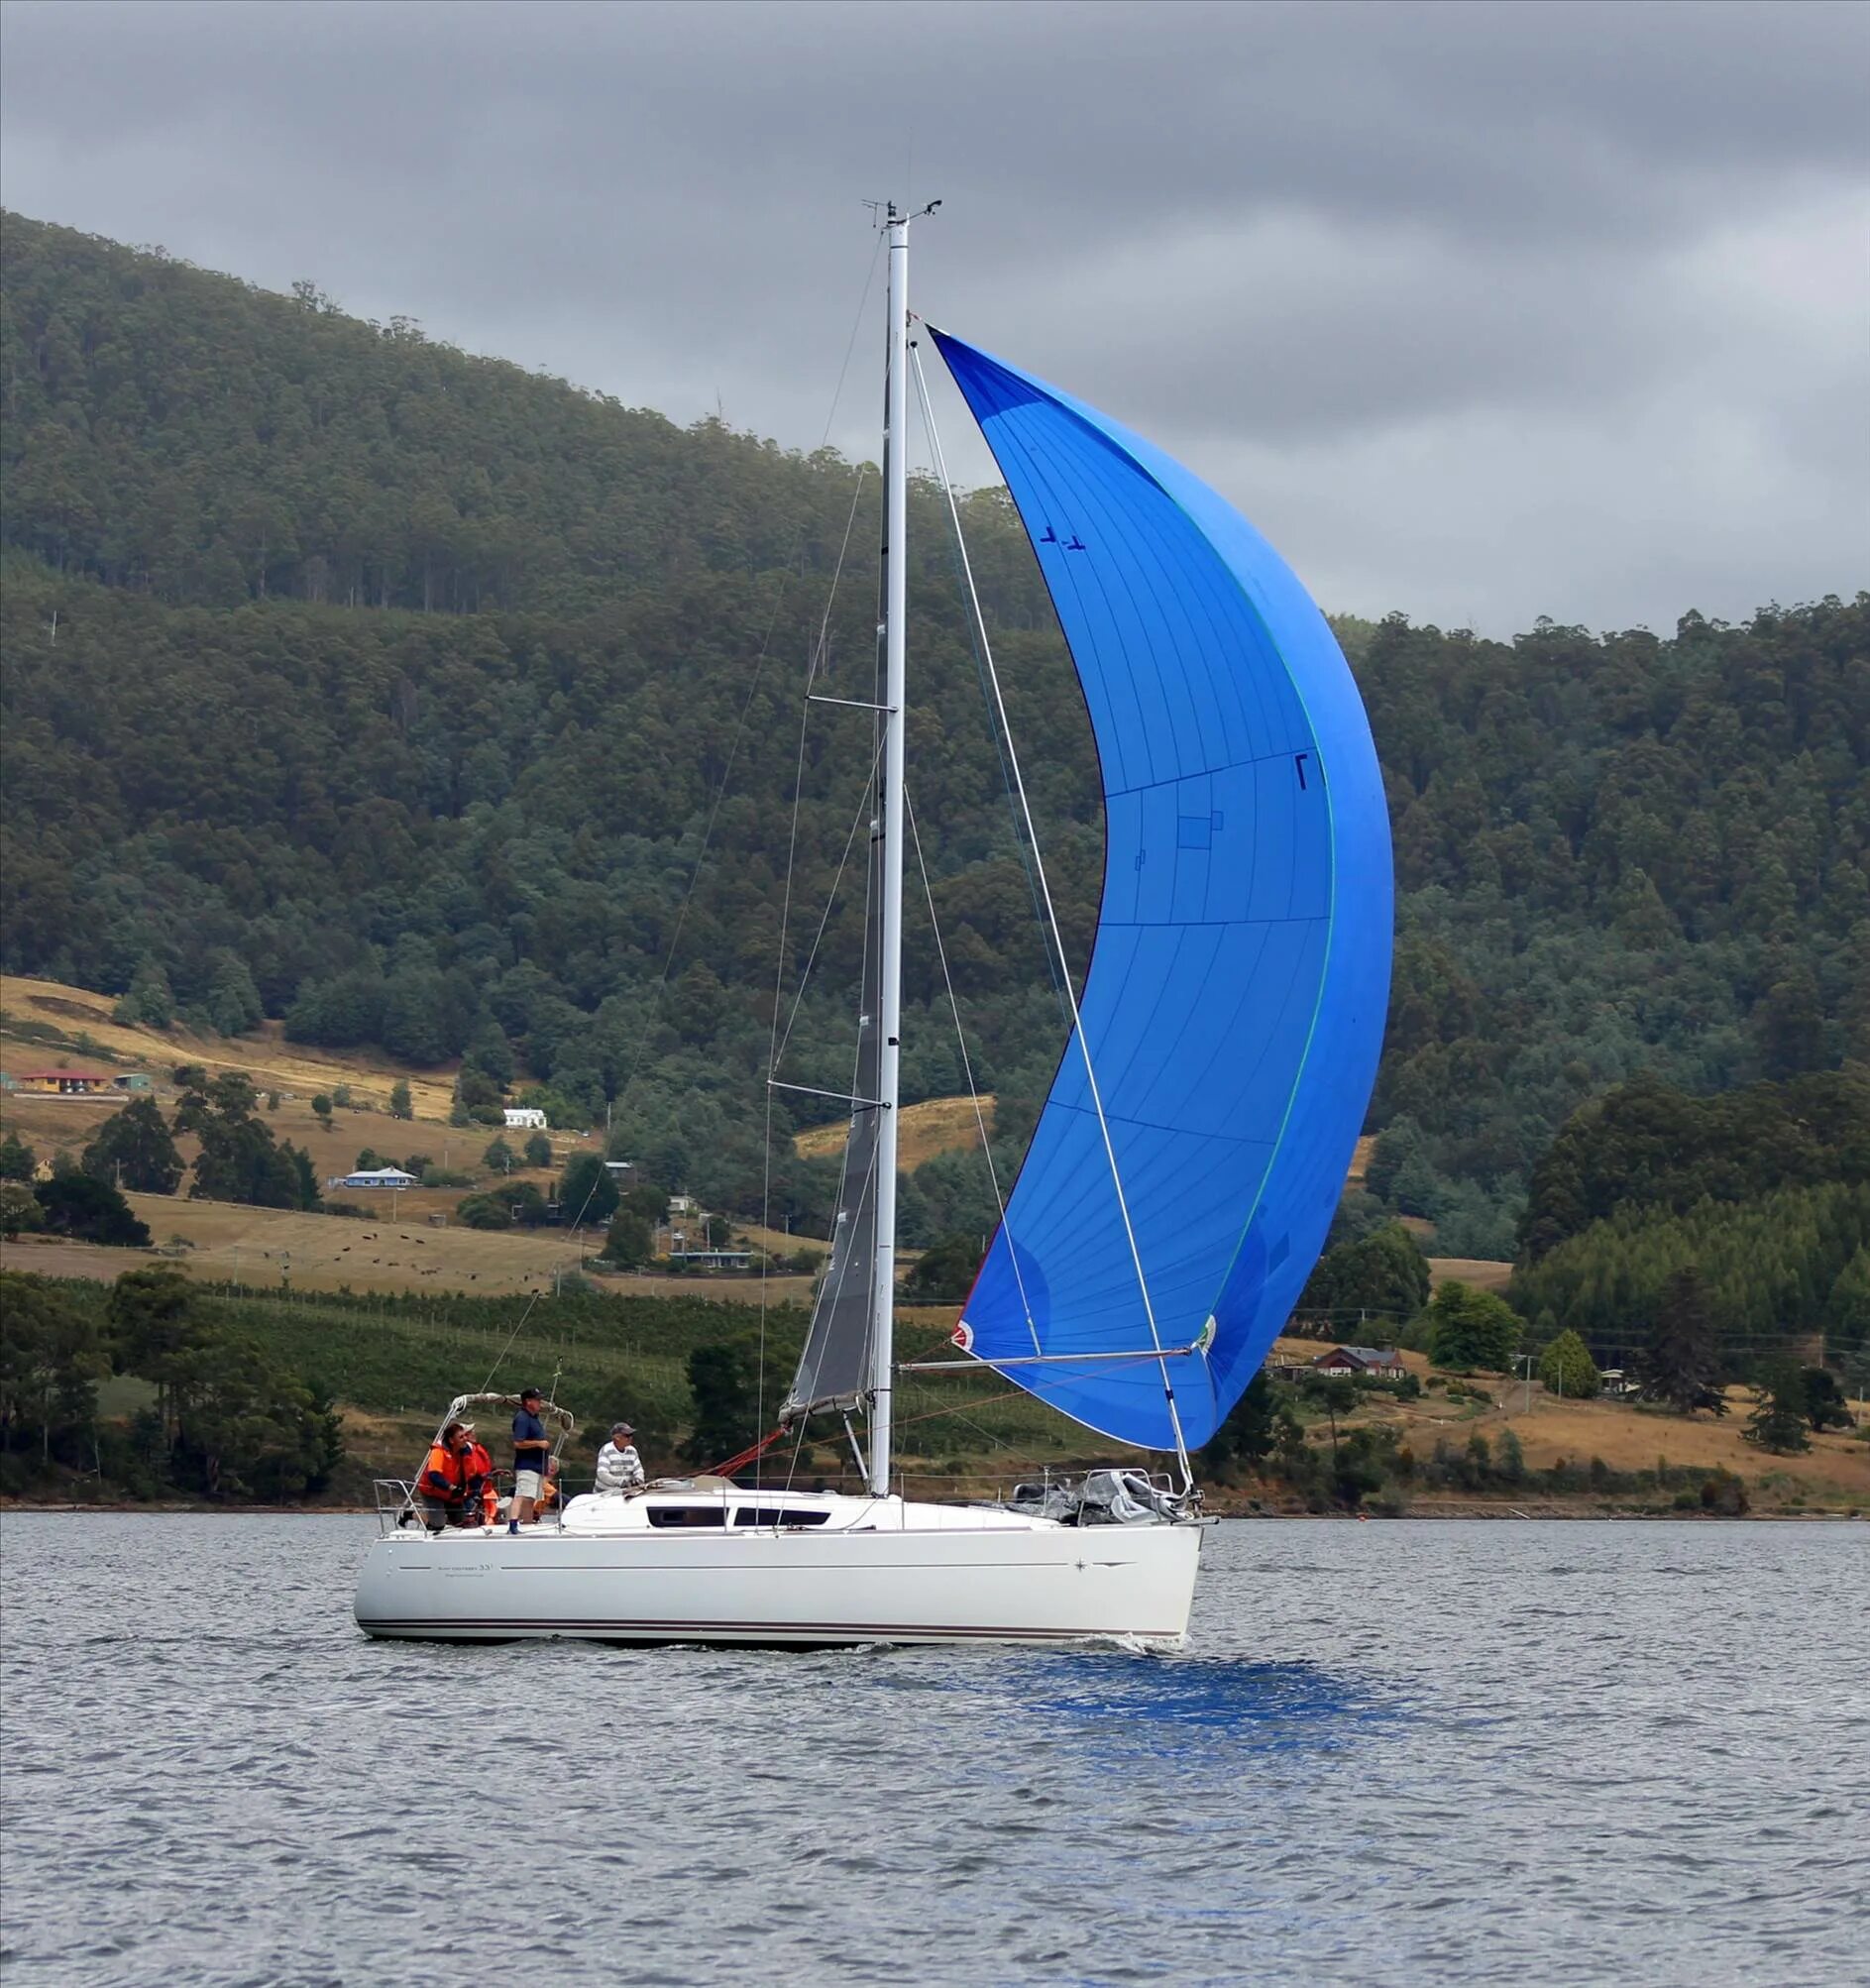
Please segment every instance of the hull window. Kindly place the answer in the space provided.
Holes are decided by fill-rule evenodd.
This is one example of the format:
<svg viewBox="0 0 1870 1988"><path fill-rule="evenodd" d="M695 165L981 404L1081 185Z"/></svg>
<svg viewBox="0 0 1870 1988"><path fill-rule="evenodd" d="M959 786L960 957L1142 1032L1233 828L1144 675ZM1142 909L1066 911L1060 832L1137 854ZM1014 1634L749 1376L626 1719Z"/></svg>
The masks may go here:
<svg viewBox="0 0 1870 1988"><path fill-rule="evenodd" d="M786 1508L739 1508L734 1511L733 1524L737 1527L807 1527L821 1525L827 1521L830 1512Z"/></svg>
<svg viewBox="0 0 1870 1988"><path fill-rule="evenodd" d="M649 1507L646 1516L652 1528L722 1528L726 1522L724 1508L717 1504L710 1505Z"/></svg>

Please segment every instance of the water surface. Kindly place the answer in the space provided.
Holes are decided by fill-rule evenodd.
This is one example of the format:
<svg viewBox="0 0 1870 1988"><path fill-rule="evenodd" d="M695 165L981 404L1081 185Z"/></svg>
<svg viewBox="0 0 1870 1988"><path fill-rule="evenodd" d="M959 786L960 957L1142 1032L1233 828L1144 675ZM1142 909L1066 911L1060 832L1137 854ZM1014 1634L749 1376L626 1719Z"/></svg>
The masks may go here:
<svg viewBox="0 0 1870 1988"><path fill-rule="evenodd" d="M1228 1522L1211 1536L1187 1654L969 1649L802 1654L515 1645L477 1649L368 1643L349 1622L350 1584L375 1522L354 1517L7 1516L3 1525L0 1957L12 1988L54 1983L379 1988L832 1982L949 1985L1050 1983L1861 1983L1870 1972L1870 1525Z"/></svg>

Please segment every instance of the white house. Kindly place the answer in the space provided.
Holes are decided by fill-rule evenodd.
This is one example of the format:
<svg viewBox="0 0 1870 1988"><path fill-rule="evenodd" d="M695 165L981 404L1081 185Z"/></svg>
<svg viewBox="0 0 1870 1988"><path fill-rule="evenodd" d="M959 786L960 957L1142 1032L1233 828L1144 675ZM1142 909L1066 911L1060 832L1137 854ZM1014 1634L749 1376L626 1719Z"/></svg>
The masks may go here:
<svg viewBox="0 0 1870 1988"><path fill-rule="evenodd" d="M380 1168L359 1170L326 1182L329 1187L401 1189L417 1186L417 1176L401 1168L387 1166Z"/></svg>
<svg viewBox="0 0 1870 1988"><path fill-rule="evenodd" d="M520 1129L547 1130L547 1116L541 1108L505 1107L503 1111L504 1126L508 1129Z"/></svg>

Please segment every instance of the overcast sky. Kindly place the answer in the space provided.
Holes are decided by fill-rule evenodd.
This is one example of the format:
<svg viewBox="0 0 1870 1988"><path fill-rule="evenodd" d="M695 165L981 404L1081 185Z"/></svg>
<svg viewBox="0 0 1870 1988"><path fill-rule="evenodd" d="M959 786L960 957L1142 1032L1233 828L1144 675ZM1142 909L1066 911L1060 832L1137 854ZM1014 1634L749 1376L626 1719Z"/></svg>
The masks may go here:
<svg viewBox="0 0 1870 1988"><path fill-rule="evenodd" d="M719 403L735 427L874 457L876 293L841 405L830 400L872 255L865 196L944 200L917 237L914 302L932 318L1112 412L1188 462L1260 524L1327 607L1511 632L1537 616L1667 630L1688 607L1722 616L1870 584L1870 8L1860 4L706 4L296 0L10 0L0 11L0 192L8 206L281 287L306 276L361 316L414 315L431 334L692 419ZM950 410L943 423L968 481L989 472Z"/></svg>

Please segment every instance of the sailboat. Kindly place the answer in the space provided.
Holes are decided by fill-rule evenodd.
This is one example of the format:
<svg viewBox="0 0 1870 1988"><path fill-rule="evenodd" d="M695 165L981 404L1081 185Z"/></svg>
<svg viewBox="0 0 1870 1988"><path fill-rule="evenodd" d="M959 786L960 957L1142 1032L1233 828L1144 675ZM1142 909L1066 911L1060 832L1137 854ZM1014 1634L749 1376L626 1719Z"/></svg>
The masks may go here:
<svg viewBox="0 0 1870 1988"><path fill-rule="evenodd" d="M356 1591L355 1618L371 1636L785 1644L1048 1642L1098 1637L1174 1648L1186 1638L1204 1528L1189 1457L1212 1437L1261 1365L1325 1243L1375 1078L1387 998L1393 885L1383 790L1364 707L1330 626L1285 564L1233 507L1155 446L1044 381L944 331L925 327L997 460L1045 579L1089 711L1104 790L1107 858L1096 936L1080 992L1060 944L1042 859L1036 873L1068 1010L1069 1036L1032 1142L954 1334L955 1366L998 1374L1115 1445L1164 1452L1173 1474L1113 1468L992 1504L910 1500L893 1487L892 1422L907 727L907 415L914 369L942 486L951 491L924 389L907 285L912 213L889 209L883 606L874 722L877 766L859 1043L832 1254L780 1426L825 1411L868 1418L861 1492L742 1488L727 1474L573 1498L555 1519L517 1532L391 1525L369 1551Z"/></svg>

